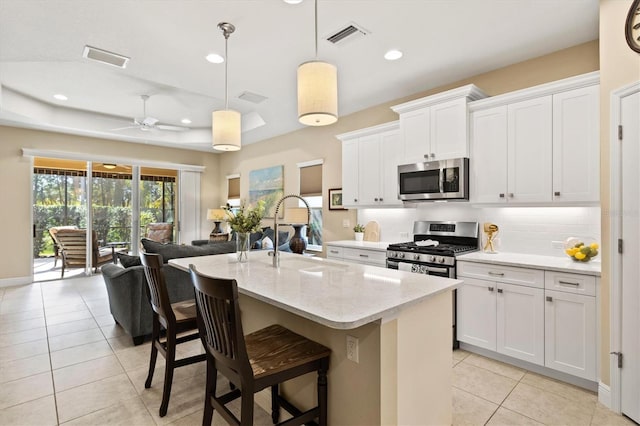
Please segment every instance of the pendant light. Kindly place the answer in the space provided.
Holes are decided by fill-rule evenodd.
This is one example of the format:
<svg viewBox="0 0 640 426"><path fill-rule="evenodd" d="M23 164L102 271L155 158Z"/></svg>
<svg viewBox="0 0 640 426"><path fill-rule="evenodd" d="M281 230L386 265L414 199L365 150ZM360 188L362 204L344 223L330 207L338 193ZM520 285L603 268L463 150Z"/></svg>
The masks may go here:
<svg viewBox="0 0 640 426"><path fill-rule="evenodd" d="M334 65L318 60L317 0L314 0L315 4L315 60L303 63L299 66L297 74L298 80L298 118L301 123L310 126L320 126L329 125L334 123L338 120L337 103L337 69Z"/></svg>
<svg viewBox="0 0 640 426"><path fill-rule="evenodd" d="M225 39L225 109L212 112L212 123L213 149L221 151L236 151L241 149L241 113L228 109L228 49L227 47L229 35L235 31L235 26L229 23L223 22L218 24L218 28L222 31Z"/></svg>

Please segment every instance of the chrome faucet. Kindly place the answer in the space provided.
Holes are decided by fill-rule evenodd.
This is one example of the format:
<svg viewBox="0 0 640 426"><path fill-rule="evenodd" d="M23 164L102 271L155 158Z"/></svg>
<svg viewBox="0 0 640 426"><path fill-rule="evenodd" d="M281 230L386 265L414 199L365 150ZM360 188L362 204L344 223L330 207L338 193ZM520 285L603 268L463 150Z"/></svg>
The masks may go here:
<svg viewBox="0 0 640 426"><path fill-rule="evenodd" d="M278 232L278 215L279 209L281 205L286 199L291 198L296 198L300 200L305 204L307 211L307 237L309 234L309 230L311 211L307 201L298 195L291 194L283 197L278 201L274 214L274 247L273 251L268 252L268 256L273 256L273 267L278 269L279 265L279 253L278 249L279 245Z"/></svg>

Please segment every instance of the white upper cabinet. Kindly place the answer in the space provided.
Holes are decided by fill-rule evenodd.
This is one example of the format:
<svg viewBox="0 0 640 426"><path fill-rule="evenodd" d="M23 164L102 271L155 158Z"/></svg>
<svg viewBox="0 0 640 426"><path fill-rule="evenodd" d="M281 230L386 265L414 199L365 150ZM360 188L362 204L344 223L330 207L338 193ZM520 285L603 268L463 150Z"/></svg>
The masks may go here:
<svg viewBox="0 0 640 426"><path fill-rule="evenodd" d="M468 130L468 118L467 103L472 100L486 98L485 94L472 84L391 107L400 117L400 140L403 154L400 163L405 164L462 157L469 157Z"/></svg>
<svg viewBox="0 0 640 426"><path fill-rule="evenodd" d="M397 198L397 166L401 158L401 151L399 147L399 136L398 121L355 131L337 136L342 142L342 152L343 206L348 207L378 207L401 206L402 202Z"/></svg>
<svg viewBox="0 0 640 426"><path fill-rule="evenodd" d="M595 72L470 103L471 179L472 190L470 197L473 203L510 203L527 205L554 204L596 204L599 199L599 73Z"/></svg>
<svg viewBox="0 0 640 426"><path fill-rule="evenodd" d="M599 202L599 170L600 166L599 123L599 86L590 86L553 95L553 194L555 202Z"/></svg>
<svg viewBox="0 0 640 426"><path fill-rule="evenodd" d="M509 201L522 202L551 202L551 186L552 132L551 96L545 96L540 98L524 101L508 105L508 115L507 130L508 134L507 161L508 176L507 181L507 196Z"/></svg>

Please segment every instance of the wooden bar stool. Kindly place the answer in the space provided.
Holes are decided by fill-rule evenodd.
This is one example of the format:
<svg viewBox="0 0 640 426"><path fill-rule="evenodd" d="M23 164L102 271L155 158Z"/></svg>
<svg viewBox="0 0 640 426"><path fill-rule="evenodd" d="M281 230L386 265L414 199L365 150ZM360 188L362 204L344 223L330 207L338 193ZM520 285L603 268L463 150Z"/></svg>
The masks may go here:
<svg viewBox="0 0 640 426"><path fill-rule="evenodd" d="M164 385L162 401L159 411L161 417L166 416L170 397L174 368L175 368L206 360L206 353L176 360L176 346L181 343L198 339L195 301L193 299L171 304L169 299L164 275L162 269L162 255L142 252L140 257L144 267L149 297L153 313L152 342L148 376L145 382L145 388L150 388L154 372L158 352L166 359L165 368ZM176 334L196 330L192 333L178 338ZM161 341L161 327L166 330L165 339Z"/></svg>
<svg viewBox="0 0 640 426"><path fill-rule="evenodd" d="M198 324L201 338L207 354L207 381L203 425L211 425L214 408L228 422L235 425L253 425L254 393L271 386L272 398L272 419L274 424L279 422L280 406L294 416L282 424L291 425L301 425L317 418L320 425L327 425L327 372L329 364L330 349L295 333L279 325L272 325L245 336L243 332L238 301L237 281L233 279L220 279L206 276L197 272L194 266L190 265L191 275L195 290ZM318 399L317 406L303 413L279 394L279 384L291 379L315 371L318 375L317 387ZM218 371L230 381L232 390L224 395L216 396L216 382ZM226 404L241 396L241 415L239 420L227 409Z"/></svg>

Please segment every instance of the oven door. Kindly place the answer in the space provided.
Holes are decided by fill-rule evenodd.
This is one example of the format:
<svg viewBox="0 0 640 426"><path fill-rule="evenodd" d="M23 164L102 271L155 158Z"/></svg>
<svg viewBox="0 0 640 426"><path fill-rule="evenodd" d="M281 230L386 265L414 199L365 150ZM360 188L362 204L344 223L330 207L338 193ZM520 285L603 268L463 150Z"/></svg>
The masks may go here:
<svg viewBox="0 0 640 426"><path fill-rule="evenodd" d="M448 278L455 278L455 267L416 263L409 261L403 261L387 259L387 268L416 273L438 276Z"/></svg>

